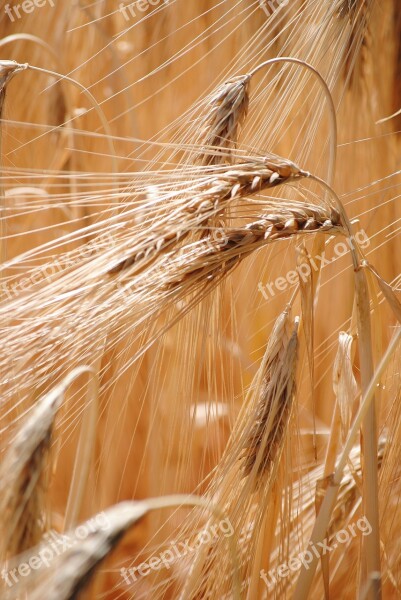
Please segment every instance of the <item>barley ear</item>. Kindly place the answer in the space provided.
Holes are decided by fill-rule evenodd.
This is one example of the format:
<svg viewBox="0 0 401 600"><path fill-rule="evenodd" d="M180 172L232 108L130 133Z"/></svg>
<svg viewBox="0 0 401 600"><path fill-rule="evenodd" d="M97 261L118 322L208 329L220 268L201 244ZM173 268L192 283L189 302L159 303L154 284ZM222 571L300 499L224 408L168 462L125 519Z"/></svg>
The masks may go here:
<svg viewBox="0 0 401 600"><path fill-rule="evenodd" d="M243 476L253 476L257 487L268 476L282 450L286 431L291 413L295 391L295 376L297 360L298 342L298 317L292 324L287 309L277 320L266 349L262 392L259 403L255 410L253 422L244 443L243 466Z"/></svg>
<svg viewBox="0 0 401 600"><path fill-rule="evenodd" d="M73 380L88 369L83 367L74 370L57 386L35 404L13 439L7 451L0 468L0 488L2 492L0 499L0 531L0 560L4 560L34 546L39 540L46 526L44 499L47 484L45 473L48 461L48 455L52 440L52 433L57 412L61 405L65 391Z"/></svg>
<svg viewBox="0 0 401 600"><path fill-rule="evenodd" d="M27 65L23 65L11 60L0 60L0 119L2 116L7 86L7 85L16 73L27 68Z"/></svg>
<svg viewBox="0 0 401 600"><path fill-rule="evenodd" d="M45 528L43 502L45 483L44 473L47 462L47 457L51 442L53 425L60 403L61 397L51 393L40 400L21 427L12 442L2 463L0 471L0 486L3 491L0 500L1 528L0 545L0 555L4 561L7 557L20 553L36 544L39 540Z"/></svg>
<svg viewBox="0 0 401 600"><path fill-rule="evenodd" d="M247 115L249 102L249 89L250 75L245 75L232 78L219 87L209 100L207 107L207 113L202 122L201 139L202 149L197 157L197 161L204 165L214 165L226 162L231 162L231 150L237 146L238 132Z"/></svg>
<svg viewBox="0 0 401 600"><path fill-rule="evenodd" d="M215 506L207 506L207 502L202 497L187 495L177 495L156 498L140 501L128 501L120 503L104 511L95 517L80 526L90 534L83 540L78 534L78 530L70 532L67 536L69 541L69 549L54 560L50 568L30 593L30 600L74 600L84 592L102 563L119 544L124 535L135 525L139 523L150 511L174 507L195 506L206 507L217 516L222 517L221 511ZM233 582L233 599L239 600L239 583L237 577L237 553L236 542L227 539L234 569Z"/></svg>

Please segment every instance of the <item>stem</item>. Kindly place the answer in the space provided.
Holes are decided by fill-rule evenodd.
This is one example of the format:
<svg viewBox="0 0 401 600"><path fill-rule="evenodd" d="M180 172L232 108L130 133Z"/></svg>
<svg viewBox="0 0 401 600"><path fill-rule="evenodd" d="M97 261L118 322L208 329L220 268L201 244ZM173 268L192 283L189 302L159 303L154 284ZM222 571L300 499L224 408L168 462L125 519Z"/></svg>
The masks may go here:
<svg viewBox="0 0 401 600"><path fill-rule="evenodd" d="M364 539L365 548L366 574L368 578L372 572L380 573L380 532L378 498L378 488L377 427L376 408L374 400L370 405L362 426L362 445L364 460L363 495L366 516L372 527L372 534ZM358 256L362 254L353 235L351 225L342 202L337 195L326 183L315 176L310 176L312 180L319 182L328 192L330 188L331 192L336 201L350 240L350 245L354 267L356 307L362 394L365 394L374 372L372 349L372 342L370 308L370 299L366 276ZM381 598L380 594L374 598Z"/></svg>
<svg viewBox="0 0 401 600"><path fill-rule="evenodd" d="M266 66L282 62L295 64L302 67L311 73L317 80L325 96L328 105L330 133L329 142L329 157L328 164L327 181L331 189L334 183L337 154L337 143L338 133L336 111L332 95L326 82L318 70L308 63L300 59L289 57L276 57L262 63L252 70L249 76L250 78ZM313 414L314 433L313 438L313 444L315 456L317 456L315 417L314 369L313 354L308 356L310 372ZM324 254L324 243L321 238L317 235L312 250L314 257ZM317 299L317 293L320 275L320 266L319 268L315 284L315 302ZM312 323L312 343L313 345L314 328ZM326 193L329 197L332 191L326 190Z"/></svg>
<svg viewBox="0 0 401 600"><path fill-rule="evenodd" d="M364 539L366 570L366 574L368 578L376 571L380 576L380 530L378 496L378 469L377 424L375 398L373 397L362 426L362 444L364 463L363 492L364 496L365 514L372 527L372 533ZM371 333L370 304L369 293L365 273L361 268L355 272L356 296L358 329L362 391L365 392L371 379L373 371L372 340ZM382 593L376 595L371 597L380 598Z"/></svg>
<svg viewBox="0 0 401 600"><path fill-rule="evenodd" d="M74 79L69 77L47 69L30 65L29 63L21 64L15 64L23 70L28 69L32 71L39 72L67 81L79 89L89 100L98 115L107 136L107 142L110 148L112 165L112 171L115 175L118 171L116 152L114 147L113 138L110 128L104 113L92 93L83 85Z"/></svg>
<svg viewBox="0 0 401 600"><path fill-rule="evenodd" d="M99 378L98 380L99 367L88 367L87 371L91 376L89 383L89 387L82 415L82 419L79 439L76 451L72 475L65 512L64 525L64 530L69 530L78 523L85 493L87 489L88 482L92 457L96 441L98 409Z"/></svg>
<svg viewBox="0 0 401 600"><path fill-rule="evenodd" d="M380 363L363 396L360 407L348 436L343 450L330 484L328 488L314 526L309 543L315 545L323 540L329 524L331 516L337 497L339 488L348 459L349 455L357 437L361 424L365 419L370 409L374 396L375 390L393 354L401 340L401 327L398 327ZM313 558L307 569L303 566L295 589L294 596L295 600L307 600L310 590L318 562L318 558L312 552ZM372 577L372 573L367 573L368 578Z"/></svg>
<svg viewBox="0 0 401 600"><path fill-rule="evenodd" d="M250 78L265 67L282 62L295 64L304 68L313 74L319 82L325 95L329 109L329 113L331 136L330 151L328 171L327 180L330 186L333 184L336 165L337 145L337 121L335 105L329 88L325 80L316 68L303 60L291 57L278 57L268 60L255 67L249 74Z"/></svg>
<svg viewBox="0 0 401 600"><path fill-rule="evenodd" d="M14 61L4 60L0 60L0 119L2 119L7 85L11 78L18 72L26 68L25 66L21 65ZM1 264L6 261L7 240L5 221L3 217L6 209L6 202L3 181L3 177L1 175L0 179L0 234L1 238L0 247L0 262ZM0 123L0 176L3 170L2 153L3 140L2 137L2 123Z"/></svg>
<svg viewBox="0 0 401 600"><path fill-rule="evenodd" d="M369 577L372 572L380 573L381 569L380 560L380 532L378 494L377 422L374 398L366 413L362 428L362 445L364 460L363 490L365 514L372 527L372 534L364 539L365 548L366 576ZM366 393L374 372L372 349L372 342L369 291L365 272L361 265L360 256L363 260L362 253L356 242L348 216L340 199L327 183L315 176L310 176L311 179L321 184L326 190L330 191L336 202L349 238L351 251L354 267L357 322L362 394ZM381 598L381 594L373 596L377 599Z"/></svg>
<svg viewBox="0 0 401 600"><path fill-rule="evenodd" d="M40 38L34 35L26 33L19 33L17 34L13 34L5 37L0 40L0 48L1 48L10 43L13 43L17 41L29 41L34 43L46 50L56 63L59 61L57 54L49 44Z"/></svg>

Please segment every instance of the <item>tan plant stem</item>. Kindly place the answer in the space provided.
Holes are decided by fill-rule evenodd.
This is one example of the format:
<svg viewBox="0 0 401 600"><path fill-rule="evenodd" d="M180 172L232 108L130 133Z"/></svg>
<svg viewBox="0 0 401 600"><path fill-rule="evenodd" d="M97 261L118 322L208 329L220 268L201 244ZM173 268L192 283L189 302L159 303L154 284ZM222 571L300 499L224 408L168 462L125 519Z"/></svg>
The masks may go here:
<svg viewBox="0 0 401 600"><path fill-rule="evenodd" d="M362 443L364 463L363 489L364 497L365 515L372 527L372 533L364 539L366 568L368 578L375 572L380 577L381 568L380 561L380 530L378 496L379 489L378 480L378 463L377 459L378 447L377 419L376 414L375 397L373 397L362 425ZM372 338L371 334L370 301L365 271L361 268L355 271L355 279L357 314L362 392L365 392L368 388L373 372ZM380 592L370 597L381 598L380 587L375 586L372 590Z"/></svg>
<svg viewBox="0 0 401 600"><path fill-rule="evenodd" d="M335 504L345 468L351 451L359 432L360 427L367 415L375 395L375 390L398 345L401 341L401 327L398 327L364 394L362 400L360 407L349 433L340 458L334 473L331 478L329 485L311 535L310 544L316 544L324 539L325 533L329 525L332 512ZM319 560L314 555L307 569L303 566L295 589L294 596L296 600L306 600L309 596L314 574Z"/></svg>
<svg viewBox="0 0 401 600"><path fill-rule="evenodd" d="M369 577L372 572L381 572L380 557L380 535L378 497L378 461L377 457L378 449L377 443L378 437L375 401L370 406L362 426L362 440L364 463L363 489L365 514L372 527L372 534L365 539L366 576ZM372 348L371 319L370 314L370 299L366 276L360 259L361 251L358 246L352 231L351 224L342 203L333 190L330 190L337 203L339 212L344 225L348 233L354 269L357 322L362 394L366 393L369 383L373 376L374 370ZM312 180L319 182L327 191L331 189L326 183L315 176L311 176Z"/></svg>
<svg viewBox="0 0 401 600"><path fill-rule="evenodd" d="M84 86L74 79L50 70L43 68L34 66L28 63L20 64L14 61L6 61L15 65L16 70L29 70L42 73L67 81L79 89L88 99L98 115L104 129L110 149L112 164L112 169L115 174L118 172L118 167L116 153L114 146L112 133L108 122L105 115L92 93Z"/></svg>
<svg viewBox="0 0 401 600"><path fill-rule="evenodd" d="M370 577L372 573L380 573L380 543L378 497L378 474L376 413L374 392L375 386L389 360L401 334L399 329L387 350L375 375L373 369L370 309L370 303L367 283L358 254L362 254L351 231L351 225L342 203L333 190L330 191L336 200L341 217L349 236L355 275L355 288L361 376L361 382L363 401L348 438L343 453L323 502L310 540L314 543L323 540L328 526L347 457L359 428L362 423L362 428L364 459L364 476L363 480L365 507L365 515L372 527L372 532L365 543L366 577ZM308 571L302 569L295 592L295 598L306 598L312 582L317 563L314 558L313 565L309 565ZM327 191L331 189L326 183L315 176L311 176L312 180L319 182ZM372 588L375 592L374 598L381 598L380 585Z"/></svg>
<svg viewBox="0 0 401 600"><path fill-rule="evenodd" d="M12 77L18 72L24 69L26 67L13 61L5 60L0 61L0 119L2 118L7 86ZM5 197L3 181L1 178L0 187L0 234L1 238L0 255L0 260L2 264L6 259L6 237L4 216L6 207L5 204ZM0 158L2 155L2 131L0 128ZM0 173L2 170L2 165L0 162Z"/></svg>
<svg viewBox="0 0 401 600"><path fill-rule="evenodd" d="M337 146L338 132L336 111L332 95L326 82L318 70L308 63L300 59L289 57L277 57L266 61L257 66L249 75L250 79L255 74L265 67L278 63L288 63L296 65L308 71L315 77L323 92L328 106L330 135L329 142L329 156L327 174L327 183L333 188L336 167L337 153ZM310 364L313 416L314 430L315 432L315 406L314 381L314 371L313 354L309 356ZM313 246L312 253L314 257L323 255L325 246L321 236L316 236ZM320 268L316 275L315 293L318 289L318 283L320 276ZM313 445L315 452L315 456L317 456L316 437L314 433L313 441ZM329 200L329 192L326 192L326 199ZM312 348L313 346L313 325L312 327Z"/></svg>
<svg viewBox="0 0 401 600"><path fill-rule="evenodd" d="M330 128L331 136L330 151L327 180L331 186L333 184L336 165L337 145L337 120L335 107L331 93L326 82L318 70L308 63L300 59L289 57L277 57L263 62L250 72L250 78L265 67L282 62L295 64L311 72L318 80L325 95L329 108Z"/></svg>
<svg viewBox="0 0 401 600"><path fill-rule="evenodd" d="M99 368L97 364L96 366L87 367L86 370L90 376L89 383L89 388L86 396L85 405L82 416L82 421L80 434L76 452L71 483L65 512L64 529L68 530L78 523L79 516L85 493L90 472L91 460L96 440L96 435L98 412L99 379L98 378Z"/></svg>

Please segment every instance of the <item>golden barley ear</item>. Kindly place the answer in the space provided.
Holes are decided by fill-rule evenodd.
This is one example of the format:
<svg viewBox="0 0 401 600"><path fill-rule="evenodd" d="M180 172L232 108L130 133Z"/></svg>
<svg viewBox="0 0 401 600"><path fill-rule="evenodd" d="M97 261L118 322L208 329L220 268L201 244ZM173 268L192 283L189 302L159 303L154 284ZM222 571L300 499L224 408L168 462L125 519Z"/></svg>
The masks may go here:
<svg viewBox="0 0 401 600"><path fill-rule="evenodd" d="M337 14L340 19L348 20L350 29L349 39L344 50L344 61L343 74L345 79L350 87L354 85L359 86L364 78L365 73L368 53L371 42L369 30L369 14L373 4L373 0L343 0L339 5L337 9Z"/></svg>
<svg viewBox="0 0 401 600"><path fill-rule="evenodd" d="M234 531L238 532L241 543L240 565L242 581L252 573L249 583L250 597L260 597L254 594L260 583L258 566L260 559L258 544L263 544L266 551L269 545L261 532L272 525L265 522L267 514L274 521L275 494L281 493L280 485L276 488L277 474L286 440L295 394L295 384L298 350L298 318L292 319L288 307L277 319L270 335L263 359L236 423L226 449L211 482L208 494L211 498L217 497ZM231 566L225 559L223 540L218 539L201 546L193 557L189 574L185 578L180 598L215 598L230 590Z"/></svg>
<svg viewBox="0 0 401 600"><path fill-rule="evenodd" d="M102 513L102 523L97 523L95 518L81 524L82 530L90 532L86 539L82 540L73 533L67 534L71 548L62 554L52 563L50 568L30 593L31 600L51 600L55 598L59 600L71 600L82 597L82 593L88 585L103 561L118 545L121 539L128 530L145 516L148 511L148 507L145 502L126 502L115 506Z"/></svg>
<svg viewBox="0 0 401 600"><path fill-rule="evenodd" d="M0 468L0 488L2 492L0 498L1 531L0 542L0 556L2 560L19 553L35 545L39 540L45 528L44 500L46 483L45 476L45 471L54 422L61 400L61 395L52 392L38 401L18 431L6 453Z"/></svg>
<svg viewBox="0 0 401 600"><path fill-rule="evenodd" d="M45 500L48 486L47 467L55 420L66 390L74 379L84 372L90 371L85 367L80 367L73 370L56 386L47 394L40 398L30 410L27 416L11 441L0 467L0 560L4 561L8 558L23 552L38 543L47 525Z"/></svg>
<svg viewBox="0 0 401 600"><path fill-rule="evenodd" d="M202 118L200 139L199 143L203 146L196 156L197 161L204 165L215 165L226 162L231 162L232 158L231 150L237 146L239 128L243 123L247 115L249 103L249 93L250 75L242 75L228 80L214 92L208 102L206 109L206 115Z"/></svg>
<svg viewBox="0 0 401 600"><path fill-rule="evenodd" d="M292 408L295 391L295 376L298 346L298 317L292 325L288 310L277 319L266 350L263 381L261 396L253 417L253 424L244 442L243 469L243 475L248 476L252 474L257 488L264 481L276 459L280 455Z"/></svg>
<svg viewBox="0 0 401 600"><path fill-rule="evenodd" d="M360 446L354 448L354 456L349 458L349 464L345 472L339 488L338 498L333 509L329 526L326 533L326 538L331 546L336 533L345 529L349 525L350 515L355 515L361 506L361 502L363 497L362 484L363 475L361 450ZM317 480L316 485L315 507L317 515L318 514L328 487L332 484L332 475L329 475ZM328 555L321 555L321 566L326 599L330 597L330 561ZM381 469L387 442L387 436L385 433L379 437L378 446L378 453L377 458L379 471Z"/></svg>
<svg viewBox="0 0 401 600"><path fill-rule="evenodd" d="M29 589L29 600L75 600L86 597L88 587L105 559L117 548L122 538L132 527L140 522L150 511L175 507L194 506L206 506L206 502L201 497L188 495L177 495L154 498L140 501L126 501L113 506L82 523L74 530L63 535L63 551L58 551L56 557L52 551L51 563L43 570L39 574L33 573L29 582L21 581L19 587L7 591L6 600L17 600L20 596L21 591ZM234 564L236 563L236 543L230 542L231 557ZM40 552L51 543L48 541L35 549L36 555L41 556ZM210 508L211 512L220 514L220 510L215 506ZM51 545L54 549L53 540Z"/></svg>
<svg viewBox="0 0 401 600"><path fill-rule="evenodd" d="M293 183L309 175L291 161L273 156L252 158L245 162L241 162L235 166L225 165L217 170L211 169L203 176L191 180L191 171L184 169L180 179L172 182L169 199L165 206L166 212L172 215L149 235L144 248L119 263L108 271L112 274L134 267L142 269L147 267L167 249L182 241L192 232L201 231L211 219L224 211L234 201L286 183ZM157 198L162 202L165 189L157 197L157 187L154 186L152 199ZM182 185L182 177L188 176L188 188L183 192Z"/></svg>
<svg viewBox="0 0 401 600"><path fill-rule="evenodd" d="M6 60L1 60L0 63L0 117L2 116L7 86L9 82L17 72L26 69L25 65L20 65L14 61Z"/></svg>
<svg viewBox="0 0 401 600"><path fill-rule="evenodd" d="M181 190L172 191L171 201L173 206L178 199L181 203L180 210L174 219L162 224L158 230L148 238L147 248L120 261L108 271L112 275L131 268L131 274L148 267L164 254L166 250L185 239L191 231L202 231L210 219L222 211L234 201L252 196L262 191L271 189L279 185L295 183L310 174L287 159L271 156L260 157L232 166L226 166L202 179L197 185L193 183L184 196ZM326 208L305 203L296 208L282 204L278 206L275 213L267 215L265 220L248 227L256 238L261 238L268 228L272 239L288 237L296 233L318 231L326 232L331 229L342 229L342 224L338 213L334 207Z"/></svg>

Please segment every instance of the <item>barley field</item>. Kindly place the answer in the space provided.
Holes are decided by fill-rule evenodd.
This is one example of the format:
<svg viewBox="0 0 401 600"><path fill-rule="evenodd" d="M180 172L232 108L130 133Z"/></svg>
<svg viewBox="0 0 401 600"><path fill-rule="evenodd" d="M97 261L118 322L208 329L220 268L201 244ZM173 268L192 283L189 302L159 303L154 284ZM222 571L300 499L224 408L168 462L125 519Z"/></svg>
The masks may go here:
<svg viewBox="0 0 401 600"><path fill-rule="evenodd" d="M1 290L0 417L0 598L6 600L151 600L390 599L401 597L401 206L401 14L398 0L264 0L15 0L0 3Z"/></svg>

